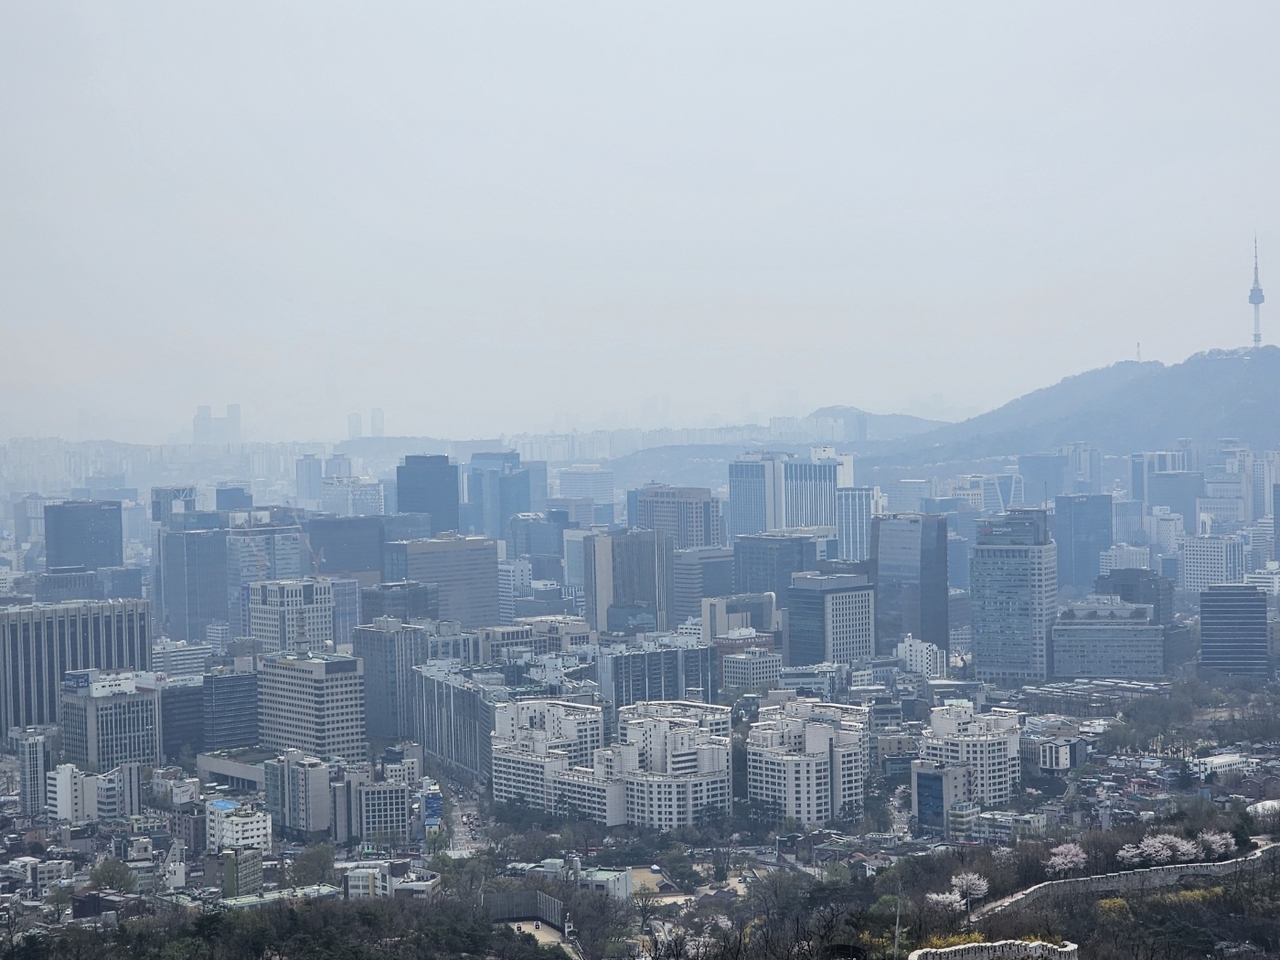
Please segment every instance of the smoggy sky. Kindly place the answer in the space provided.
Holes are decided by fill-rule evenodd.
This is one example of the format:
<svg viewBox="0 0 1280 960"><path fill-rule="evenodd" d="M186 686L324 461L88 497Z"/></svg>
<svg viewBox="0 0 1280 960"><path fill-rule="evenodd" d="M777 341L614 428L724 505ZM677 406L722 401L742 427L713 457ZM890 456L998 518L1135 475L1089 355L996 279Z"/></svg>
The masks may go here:
<svg viewBox="0 0 1280 960"><path fill-rule="evenodd" d="M341 438L348 412L384 408L388 433L463 437L601 426L700 425L806 412L824 403L958 419L1085 369L1141 355L1173 363L1196 351L1249 342L1252 234L1259 233L1263 286L1275 290L1263 340L1280 343L1280 6L1272 4L432 3L7 3L0 7L0 433L163 441L188 430L195 405L241 402L247 439Z"/></svg>

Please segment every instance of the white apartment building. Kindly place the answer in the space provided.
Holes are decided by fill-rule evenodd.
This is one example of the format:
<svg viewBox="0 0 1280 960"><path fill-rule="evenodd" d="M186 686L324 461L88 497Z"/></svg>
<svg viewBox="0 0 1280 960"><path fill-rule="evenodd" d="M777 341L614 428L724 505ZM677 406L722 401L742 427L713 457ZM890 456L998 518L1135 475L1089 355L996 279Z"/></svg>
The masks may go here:
<svg viewBox="0 0 1280 960"><path fill-rule="evenodd" d="M869 745L869 721L867 708L826 703L805 699L761 709L759 721L752 728L747 742L748 796L771 807L778 816L796 820L808 826L821 825L829 821L860 816L867 776Z"/></svg>
<svg viewBox="0 0 1280 960"><path fill-rule="evenodd" d="M971 768L970 787L972 800L987 806L1002 806L1009 802L1020 782L1019 727L1017 715L1005 712L975 714L971 705L965 704L933 708L929 725L920 737L920 759L949 766L966 765Z"/></svg>
<svg viewBox="0 0 1280 960"><path fill-rule="evenodd" d="M82 771L73 764L63 764L47 772L45 782L46 811L51 819L69 822L74 825L101 820L122 819L142 813L141 765L137 763L126 763L107 772L95 775Z"/></svg>
<svg viewBox="0 0 1280 960"><path fill-rule="evenodd" d="M296 749L317 758L364 758L367 752L363 665L361 659L342 656L303 653L261 657L259 661L259 725L262 747L279 750Z"/></svg>
<svg viewBox="0 0 1280 960"><path fill-rule="evenodd" d="M896 646L895 655L903 660L907 672L920 674L927 679L945 679L947 675L947 652L934 644L915 638L908 633Z"/></svg>
<svg viewBox="0 0 1280 960"><path fill-rule="evenodd" d="M210 800L206 805L206 846L209 851L219 851L225 848L254 847L264 850L270 850L272 827L272 817L266 810L256 810L227 799Z"/></svg>
<svg viewBox="0 0 1280 960"><path fill-rule="evenodd" d="M1118 543L1100 553L1099 558L1099 567L1100 575L1106 576L1110 571L1120 569L1149 569L1151 564L1150 547L1146 546L1131 546L1126 543Z"/></svg>
<svg viewBox="0 0 1280 960"><path fill-rule="evenodd" d="M1211 585L1242 583L1244 578L1244 544L1237 536L1206 535L1186 538L1181 542L1179 568L1181 590L1192 592L1206 591Z"/></svg>
<svg viewBox="0 0 1280 960"><path fill-rule="evenodd" d="M662 829L676 829L695 824L705 808L731 810L731 753L728 737L730 714L729 708L682 702L642 702L619 710L619 743L602 748L603 709L551 701L525 701L497 705L491 782L495 800L521 799L543 809L586 817L611 826L628 823Z"/></svg>
<svg viewBox="0 0 1280 960"><path fill-rule="evenodd" d="M251 635L261 641L264 654L305 652L311 650L322 652L325 644L334 641L334 611L333 586L330 580L296 579L288 580L259 581L248 584L248 625Z"/></svg>

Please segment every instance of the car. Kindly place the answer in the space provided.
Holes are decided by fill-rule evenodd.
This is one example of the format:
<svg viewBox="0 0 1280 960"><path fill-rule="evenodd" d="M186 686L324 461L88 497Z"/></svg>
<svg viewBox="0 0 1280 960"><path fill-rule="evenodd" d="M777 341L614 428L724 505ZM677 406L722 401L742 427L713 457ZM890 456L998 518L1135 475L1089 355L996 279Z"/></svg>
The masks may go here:
<svg viewBox="0 0 1280 960"><path fill-rule="evenodd" d="M540 921L535 921L535 930L540 930L541 926Z"/></svg>
<svg viewBox="0 0 1280 960"><path fill-rule="evenodd" d="M515 928L517 933L523 932L522 927L522 925L518 923Z"/></svg>

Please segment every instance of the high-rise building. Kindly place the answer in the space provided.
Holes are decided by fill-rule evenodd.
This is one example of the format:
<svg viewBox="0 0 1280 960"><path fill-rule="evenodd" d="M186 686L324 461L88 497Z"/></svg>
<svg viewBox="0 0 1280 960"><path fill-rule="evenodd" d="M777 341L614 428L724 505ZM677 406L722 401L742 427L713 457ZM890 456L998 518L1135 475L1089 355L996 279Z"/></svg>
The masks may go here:
<svg viewBox="0 0 1280 960"><path fill-rule="evenodd" d="M729 533L732 538L742 535L759 533L784 527L786 514L783 465L790 458L788 454L764 453L744 454L729 464Z"/></svg>
<svg viewBox="0 0 1280 960"><path fill-rule="evenodd" d="M1115 570L1142 569L1149 569L1151 560L1150 547L1146 546L1131 546L1127 543L1118 543L1100 553L1099 562L1099 575L1104 576Z"/></svg>
<svg viewBox="0 0 1280 960"><path fill-rule="evenodd" d="M632 528L656 531L671 538L676 550L721 546L720 501L712 495L708 488L674 487L663 484L652 483L628 493L628 521Z"/></svg>
<svg viewBox="0 0 1280 960"><path fill-rule="evenodd" d="M307 523L307 540L314 573L318 575L356 579L365 587L376 585L382 577L384 542L384 526L389 518L367 517L314 517Z"/></svg>
<svg viewBox="0 0 1280 960"><path fill-rule="evenodd" d="M392 542L385 545L385 567L383 579L387 581L409 580L436 584L439 594L440 618L459 621L466 630L500 623L498 588L498 549L496 540L484 537L466 537L453 535L439 538Z"/></svg>
<svg viewBox="0 0 1280 960"><path fill-rule="evenodd" d="M333 614L332 635L335 646L351 644L355 627L366 620L362 614L362 594L361 585L358 580L347 578L326 578L330 586L333 600Z"/></svg>
<svg viewBox="0 0 1280 960"><path fill-rule="evenodd" d="M367 623L375 622L379 617L393 617L403 621L423 619L440 620L438 587L432 583L421 583L414 580L380 584L361 590L361 603L362 619Z"/></svg>
<svg viewBox="0 0 1280 960"><path fill-rule="evenodd" d="M166 762L177 763L185 756L192 760L204 750L203 695L203 678L199 676L186 676L168 677L160 674L139 677L141 685L154 688L159 696L161 753Z"/></svg>
<svg viewBox="0 0 1280 960"><path fill-rule="evenodd" d="M1046 680L1051 673L1049 634L1057 609L1056 545L1050 537L1045 510L1021 509L979 523L971 562L970 597L974 665L978 679L1007 689Z"/></svg>
<svg viewBox="0 0 1280 960"><path fill-rule="evenodd" d="M334 640L334 601L332 580L290 579L247 583L249 634L261 642L262 652L268 654L302 652L312 650L323 652Z"/></svg>
<svg viewBox="0 0 1280 960"><path fill-rule="evenodd" d="M238 671L232 668L218 667L203 676L202 687L203 737L205 750L211 751L223 750L254 746L259 742L258 675L251 671Z"/></svg>
<svg viewBox="0 0 1280 960"><path fill-rule="evenodd" d="M458 468L444 455L412 455L404 457L404 463L397 467L397 500L399 511L406 513L425 513L431 515L433 534L459 530L459 481Z"/></svg>
<svg viewBox="0 0 1280 960"><path fill-rule="evenodd" d="M373 437L381 437L385 436L385 416L384 411L380 408L372 408L370 415L370 435Z"/></svg>
<svg viewBox="0 0 1280 960"><path fill-rule="evenodd" d="M888 653L908 634L946 650L949 642L948 604L948 534L946 517L933 515L906 514L875 517L873 522L870 551L872 581L875 586L875 603L877 652Z"/></svg>
<svg viewBox="0 0 1280 960"><path fill-rule="evenodd" d="M306 454L295 461L295 481L298 500L314 504L320 500L322 495L323 463L320 457L314 454Z"/></svg>
<svg viewBox="0 0 1280 960"><path fill-rule="evenodd" d="M1144 605L1151 608L1151 619L1155 622L1164 625L1172 624L1174 619L1174 585L1172 581L1162 577L1154 569L1113 569L1098 578L1094 587L1097 594L1116 596L1127 603Z"/></svg>
<svg viewBox="0 0 1280 960"><path fill-rule="evenodd" d="M19 773L19 791L20 809L23 814L29 816L39 816L44 812L46 804L46 778L48 770L48 747L45 735L32 730L23 732L15 738L18 751Z"/></svg>
<svg viewBox="0 0 1280 960"><path fill-rule="evenodd" d="M227 550L227 529L173 529L162 532L162 601L164 630L170 637L180 640L203 639L210 624L228 621Z"/></svg>
<svg viewBox="0 0 1280 960"><path fill-rule="evenodd" d="M214 417L208 405L198 406L193 421L193 440L196 445L232 445L239 444L241 440L241 409L239 404L227 404L224 417Z"/></svg>
<svg viewBox="0 0 1280 960"><path fill-rule="evenodd" d="M174 513L180 514L194 512L196 499L196 489L194 485L151 487L151 521L166 526L170 526Z"/></svg>
<svg viewBox="0 0 1280 960"><path fill-rule="evenodd" d="M298 749L309 755L325 758L339 757L363 761L369 750L365 730L365 706L363 664L358 658L326 654L306 653L262 657L259 664L259 725L261 745L275 750Z"/></svg>
<svg viewBox="0 0 1280 960"><path fill-rule="evenodd" d="M785 526L789 528L822 526L835 528L836 524L836 493L842 472L852 473L851 469L842 470L842 461L834 455L834 451L824 452L824 448L815 448L809 460L792 459L783 463Z"/></svg>
<svg viewBox="0 0 1280 960"><path fill-rule="evenodd" d="M118 567L123 565L123 533L122 506L119 501L70 500L59 503L46 505L44 511L46 563L48 568L81 567L94 571L100 567Z"/></svg>
<svg viewBox="0 0 1280 960"><path fill-rule="evenodd" d="M1188 592L1202 592L1212 585L1242 583L1244 576L1244 544L1238 537L1221 535L1204 535L1184 538L1179 551L1179 572L1181 589Z"/></svg>
<svg viewBox="0 0 1280 960"><path fill-rule="evenodd" d="M572 466L561 469L558 474L560 498L575 499L590 499L594 504L612 505L614 501L614 472L610 469L604 468L597 464L576 464Z"/></svg>
<svg viewBox="0 0 1280 960"><path fill-rule="evenodd" d="M701 615L702 601L706 598L727 596L733 592L733 549L725 547L705 547L686 550L677 549L674 554L673 579L673 625L678 625Z"/></svg>
<svg viewBox="0 0 1280 960"><path fill-rule="evenodd" d="M364 663L367 728L370 738L395 741L410 736L413 730L415 684L412 668L431 659L431 631L425 627L412 625L391 617L380 617L369 624L356 627L353 640L353 654Z"/></svg>
<svg viewBox="0 0 1280 960"><path fill-rule="evenodd" d="M747 739L747 776L748 798L770 810L775 818L794 820L807 826L821 826L832 820L859 820L868 771L869 725L867 708L821 703L805 699L760 709L759 721L753 725Z"/></svg>
<svg viewBox="0 0 1280 960"><path fill-rule="evenodd" d="M533 478L530 470L521 466L519 454L513 451L492 453L474 453L466 470L467 501L462 510L461 526L469 533L504 539L512 516L531 511ZM545 475L543 481L545 501Z"/></svg>
<svg viewBox="0 0 1280 960"><path fill-rule="evenodd" d="M105 674L96 669L66 671L60 702L63 753L65 758L82 769L98 772L111 769L129 762L156 765L162 763L160 727L161 719L158 690L153 686L142 686L133 672Z"/></svg>
<svg viewBox="0 0 1280 960"><path fill-rule="evenodd" d="M875 589L865 575L801 573L793 575L788 610L788 667L830 662L851 664L868 660L874 653L875 619Z"/></svg>
<svg viewBox="0 0 1280 960"><path fill-rule="evenodd" d="M65 672L93 668L108 670L145 670L149 668L151 645L149 600L112 600L43 605L0 607L0 729L24 728L60 722L59 706L62 679Z"/></svg>
<svg viewBox="0 0 1280 960"><path fill-rule="evenodd" d="M367 842L393 848L403 847L409 840L410 808L410 789L407 783L382 781L358 784L355 789L354 827L359 836Z"/></svg>
<svg viewBox="0 0 1280 960"><path fill-rule="evenodd" d="M159 640L152 643L151 668L155 671L172 677L181 676L202 675L205 671L209 657L215 654L212 645L205 643L165 640Z"/></svg>
<svg viewBox="0 0 1280 960"><path fill-rule="evenodd" d="M298 525L274 524L269 522L269 514L264 511L240 516L259 521L252 525L234 526L227 533L227 618L234 636L249 636L250 625L246 618L247 608L242 602L244 585L262 581L299 579L304 575L303 562L302 531Z"/></svg>
<svg viewBox="0 0 1280 960"><path fill-rule="evenodd" d="M323 761L295 749L283 751L277 758L264 761L265 806L271 817L274 828L288 838L307 843L325 839L330 828L331 814L329 780L329 766Z"/></svg>
<svg viewBox="0 0 1280 960"><path fill-rule="evenodd" d="M702 627L701 639L705 643L711 643L715 638L729 634L733 630L748 628L759 634L773 634L779 627L775 596L771 593L757 594L742 594L704 598L701 611Z"/></svg>
<svg viewBox="0 0 1280 960"><path fill-rule="evenodd" d="M1231 584L1214 584L1206 587L1200 594L1200 632L1201 638L1200 665L1202 669L1219 673L1269 679L1272 673L1269 655L1266 594L1255 586Z"/></svg>
<svg viewBox="0 0 1280 960"><path fill-rule="evenodd" d="M1057 545L1058 579L1059 594L1064 599L1085 596L1092 592L1094 582L1100 574L1100 554L1113 545L1113 504L1111 494L1058 496L1050 523L1051 533Z"/></svg>
<svg viewBox="0 0 1280 960"><path fill-rule="evenodd" d="M837 542L824 532L790 530L738 536L734 540L734 588L737 593L774 593L779 607L787 607L793 574L817 569L821 561L836 558L838 551Z"/></svg>
<svg viewBox="0 0 1280 960"><path fill-rule="evenodd" d="M634 645L602 645L597 660L597 675L600 693L614 713L622 707L643 701L692 701L715 703L719 690L719 670L714 648L695 638L669 637L642 640Z"/></svg>
<svg viewBox="0 0 1280 960"><path fill-rule="evenodd" d="M672 627L671 602L674 591L674 552L670 538L655 531L632 530L590 535L583 540L585 617L592 628L602 633L621 633L630 634L665 630Z"/></svg>
<svg viewBox="0 0 1280 960"><path fill-rule="evenodd" d="M839 559L849 561L861 561L869 559L871 555L873 517L883 512L881 496L877 487L841 487L836 490L836 527L839 555Z"/></svg>

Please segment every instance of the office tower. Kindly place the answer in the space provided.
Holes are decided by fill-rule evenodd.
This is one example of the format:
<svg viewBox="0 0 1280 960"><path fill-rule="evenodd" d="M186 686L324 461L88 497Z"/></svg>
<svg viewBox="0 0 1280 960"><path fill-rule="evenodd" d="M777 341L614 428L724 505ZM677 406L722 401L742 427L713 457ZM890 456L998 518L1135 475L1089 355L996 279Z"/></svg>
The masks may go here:
<svg viewBox="0 0 1280 960"><path fill-rule="evenodd" d="M224 750L257 745L259 739L258 676L253 672L220 667L212 670L202 678L203 739L206 751Z"/></svg>
<svg viewBox="0 0 1280 960"><path fill-rule="evenodd" d="M1116 542L1131 543L1140 542L1145 535L1146 531L1144 520L1145 508L1142 501L1117 499L1113 497L1112 505L1113 513L1113 537Z"/></svg>
<svg viewBox="0 0 1280 960"><path fill-rule="evenodd" d="M950 767L964 765L970 769L971 800L989 807L1001 808L1011 801L1020 783L1021 763L1019 750L1020 734L1017 715L1013 713L975 714L971 705L961 704L932 708L929 723L919 741L920 759Z"/></svg>
<svg viewBox="0 0 1280 960"><path fill-rule="evenodd" d="M384 518L369 516L365 517L314 517L306 524L307 544L311 559L313 572L319 575L357 579L363 586L374 586L382 577L384 541Z"/></svg>
<svg viewBox="0 0 1280 960"><path fill-rule="evenodd" d="M630 634L665 630L673 627L671 605L674 588L674 552L670 538L655 531L632 530L591 535L583 540L583 563L585 616L592 628L602 633L619 633Z"/></svg>
<svg viewBox="0 0 1280 960"><path fill-rule="evenodd" d="M875 589L866 576L847 574L824 575L813 573L801 573L793 575L788 610L788 667L830 662L852 664L870 659L874 652L875 618Z"/></svg>
<svg viewBox="0 0 1280 960"><path fill-rule="evenodd" d="M19 791L20 811L27 816L38 816L44 813L46 801L46 785L48 750L45 736L33 731L25 731L15 738L18 753L19 775Z"/></svg>
<svg viewBox="0 0 1280 960"><path fill-rule="evenodd" d="M151 660L151 670L171 677L182 676L201 676L205 671L209 657L215 653L211 644L186 641L158 640L152 643Z"/></svg>
<svg viewBox="0 0 1280 960"><path fill-rule="evenodd" d="M1102 595L1069 602L1054 623L1052 637L1053 676L1059 680L1096 678L1119 679L1152 679L1165 675L1165 634L1162 625L1153 618L1151 606L1125 602L1118 597Z"/></svg>
<svg viewBox="0 0 1280 960"><path fill-rule="evenodd" d="M787 454L767 453L743 454L729 465L729 532L732 539L740 535L760 533L786 527L786 513L784 465L791 457Z"/></svg>
<svg viewBox="0 0 1280 960"><path fill-rule="evenodd" d="M64 674L60 702L63 755L65 759L83 769L93 771L108 770L128 762L156 765L162 763L160 730L161 720L158 690L140 685L134 673L103 673L95 668L68 671Z"/></svg>
<svg viewBox="0 0 1280 960"><path fill-rule="evenodd" d="M766 690L777 686L783 664L783 657L764 647L750 647L740 653L734 653L720 656L722 689L748 692Z"/></svg>
<svg viewBox="0 0 1280 960"><path fill-rule="evenodd" d="M394 849L403 847L409 840L410 806L410 789L408 784L384 781L358 784L355 790L355 828L359 836L366 842Z"/></svg>
<svg viewBox="0 0 1280 960"><path fill-rule="evenodd" d="M949 590L954 589L968 590L970 586L970 552L972 544L972 540L949 531L947 539L947 573Z"/></svg>
<svg viewBox="0 0 1280 960"><path fill-rule="evenodd" d="M761 593L704 598L701 611L702 627L701 639L706 643L711 643L715 638L729 634L732 630L751 629L760 634L773 634L778 627L778 620L775 596L771 593Z"/></svg>
<svg viewBox="0 0 1280 960"><path fill-rule="evenodd" d="M836 527L836 491L839 486L852 486L852 457L837 457L832 448L813 448L808 461L792 458L782 464L785 517L785 527Z"/></svg>
<svg viewBox="0 0 1280 960"><path fill-rule="evenodd" d="M401 581L381 584L361 590L361 603L362 619L368 624L382 617L391 617L404 621L424 619L439 620L439 591L435 584L412 581Z"/></svg>
<svg viewBox="0 0 1280 960"><path fill-rule="evenodd" d="M907 634L947 650L949 639L948 612L948 533L946 517L908 514L875 517L873 522L870 549L871 579L875 586L876 641L878 653L888 653Z"/></svg>
<svg viewBox="0 0 1280 960"><path fill-rule="evenodd" d="M352 413L348 415L348 439L355 440L363 438L363 430L362 417L360 413Z"/></svg>
<svg viewBox="0 0 1280 960"><path fill-rule="evenodd" d="M192 759L204 750L203 699L203 677L190 675L169 677L158 674L151 676L139 676L139 686L155 689L158 695L160 710L160 745L162 758L169 763L178 763L184 752Z"/></svg>
<svg viewBox="0 0 1280 960"><path fill-rule="evenodd" d="M197 529L193 530L167 530L162 536L163 603L165 631L172 638L190 640L203 638L210 624L220 621L228 621L227 556L227 529Z"/></svg>
<svg viewBox="0 0 1280 960"><path fill-rule="evenodd" d="M252 494L248 488L242 485L219 485L215 490L215 508L219 511L226 511L252 509L253 505Z"/></svg>
<svg viewBox="0 0 1280 960"><path fill-rule="evenodd" d="M642 701L688 700L714 704L718 696L719 671L714 648L695 638L669 637L646 639L633 646L602 644L597 661L597 675L600 694L615 710Z"/></svg>
<svg viewBox="0 0 1280 960"><path fill-rule="evenodd" d="M414 692L412 667L431 660L431 631L421 626L411 625L393 617L380 617L369 624L356 627L353 640L353 654L364 663L367 732L370 738L394 741L412 735L414 710L412 699Z"/></svg>
<svg viewBox="0 0 1280 960"><path fill-rule="evenodd" d="M0 722L5 730L57 723L62 678L65 672L90 668L109 670L147 670L150 662L150 602L145 600L112 600L45 605L0 607Z"/></svg>
<svg viewBox="0 0 1280 960"><path fill-rule="evenodd" d="M306 454L295 461L295 482L298 500L310 503L318 502L322 496L323 463L320 457L314 454Z"/></svg>
<svg viewBox="0 0 1280 960"><path fill-rule="evenodd" d="M772 818L794 820L808 827L821 826L834 819L859 820L868 770L869 730L866 708L793 700L776 707L761 708L759 721L752 725L747 741L747 783L749 799L769 810Z"/></svg>
<svg viewBox="0 0 1280 960"><path fill-rule="evenodd" d="M39 603L57 603L78 600L89 600L104 599L102 584L96 572L80 567L65 568L65 567L34 575L34 600Z"/></svg>
<svg viewBox="0 0 1280 960"><path fill-rule="evenodd" d="M733 549L725 547L707 547L699 549L676 550L673 556L673 627L701 615L704 598L727 596L733 592Z"/></svg>
<svg viewBox="0 0 1280 960"><path fill-rule="evenodd" d="M190 513L195 511L196 489L194 485L178 485L180 486L151 487L151 521L166 526L170 525L174 514Z"/></svg>
<svg viewBox="0 0 1280 960"><path fill-rule="evenodd" d="M335 647L351 643L354 629L364 619L362 609L362 590L359 580L344 578L326 578L331 587L333 599L333 621L332 634Z"/></svg>
<svg viewBox="0 0 1280 960"><path fill-rule="evenodd" d="M1151 500L1149 485L1151 476L1156 473L1169 473L1193 470L1195 465L1190 450L1183 449L1175 451L1162 451L1135 453L1130 455L1130 495L1133 500L1141 502L1148 506L1154 505L1155 501Z"/></svg>
<svg viewBox="0 0 1280 960"><path fill-rule="evenodd" d="M124 598L143 599L143 567L100 567L96 572L102 598L107 599L119 599Z"/></svg>
<svg viewBox="0 0 1280 960"><path fill-rule="evenodd" d="M262 746L272 749L298 749L309 755L325 758L340 757L361 762L367 755L363 664L358 658L314 653L299 653L262 657L258 671L259 727Z"/></svg>
<svg viewBox="0 0 1280 960"><path fill-rule="evenodd" d="M272 580L295 580L303 577L302 529L296 525L262 523L257 525L234 527L227 531L226 549L227 561L227 619L230 624L233 636L249 636L250 625L245 618L246 611L242 602L244 585L256 582Z"/></svg>
<svg viewBox="0 0 1280 960"><path fill-rule="evenodd" d="M456 664L435 662L414 668L412 681L418 692L413 700L418 712L414 719L414 739L421 743L425 756L449 769L458 770L482 779L491 774L491 736L494 729L493 714L496 702L507 699L507 688L501 683L486 676L476 680L462 672Z"/></svg>
<svg viewBox="0 0 1280 960"><path fill-rule="evenodd" d="M1237 584L1244 581L1244 544L1238 537L1228 536L1206 535L1189 537L1182 541L1179 553L1180 589L1189 592L1201 592L1215 584Z"/></svg>
<svg viewBox="0 0 1280 960"><path fill-rule="evenodd" d="M1022 477L1025 504L1029 506L1047 506L1063 494L1075 494L1074 481L1068 456L1060 453L1023 455L1018 457L1018 474Z"/></svg>
<svg viewBox="0 0 1280 960"><path fill-rule="evenodd" d="M1150 567L1150 548L1146 546L1136 547L1122 542L1102 551L1099 557L1099 576L1105 576L1113 570L1132 569L1146 569Z"/></svg>
<svg viewBox="0 0 1280 960"><path fill-rule="evenodd" d="M912 812L921 831L952 838L957 832L952 812L970 811L974 804L971 795L972 774L969 765L960 763L952 764L917 759L911 761L911 780Z"/></svg>
<svg viewBox="0 0 1280 960"><path fill-rule="evenodd" d="M1171 512L1182 515L1187 532L1197 529L1197 501L1205 496L1205 482L1203 473L1190 471L1151 472L1147 478L1147 506L1152 509L1162 506L1169 508Z"/></svg>
<svg viewBox="0 0 1280 960"><path fill-rule="evenodd" d="M721 546L720 502L707 488L677 487L654 483L628 493L628 521L631 527L644 530L654 530L671 538L676 550Z"/></svg>
<svg viewBox="0 0 1280 960"><path fill-rule="evenodd" d="M1116 596L1126 603L1144 605L1151 608L1151 620L1164 626L1174 622L1174 585L1172 581L1162 577L1155 570L1143 569L1113 569L1096 580L1095 589L1096 594Z"/></svg>
<svg viewBox="0 0 1280 960"><path fill-rule="evenodd" d="M323 652L333 642L334 612L333 581L309 579L259 581L247 585L249 634L261 642L262 652L268 654L305 652L312 650Z"/></svg>
<svg viewBox="0 0 1280 960"><path fill-rule="evenodd" d="M836 490L836 527L839 555L839 560L862 561L870 558L873 519L880 510L881 498L877 487L843 487Z"/></svg>
<svg viewBox="0 0 1280 960"><path fill-rule="evenodd" d="M326 459L324 466L324 479L335 478L348 478L353 476L353 465L349 455L341 453L335 453Z"/></svg>
<svg viewBox="0 0 1280 960"><path fill-rule="evenodd" d="M979 523L971 562L970 593L973 656L977 678L1006 689L1046 680L1051 672L1048 641L1057 606L1056 546L1049 535L1047 515L1044 510L1022 509Z"/></svg>
<svg viewBox="0 0 1280 960"><path fill-rule="evenodd" d="M123 565L123 525L120 501L69 500L61 503L46 505L44 511L46 562L47 568L78 567L93 571L100 567L117 567Z"/></svg>
<svg viewBox="0 0 1280 960"><path fill-rule="evenodd" d="M1058 587L1060 595L1065 599L1089 594L1100 572L1099 559L1101 552L1113 545L1113 505L1111 495L1064 495L1056 497L1054 514L1050 517L1050 530L1057 545L1058 561Z"/></svg>
<svg viewBox="0 0 1280 960"><path fill-rule="evenodd" d="M322 511L341 517L364 516L382 516L385 512L382 484L377 480L367 477L335 477L322 479L320 506Z"/></svg>
<svg viewBox="0 0 1280 960"><path fill-rule="evenodd" d="M372 408L370 416L370 435L373 437L381 437L385 436L385 418L384 411L380 408Z"/></svg>
<svg viewBox="0 0 1280 960"><path fill-rule="evenodd" d="M227 404L224 417L214 417L208 405L198 406L193 422L193 442L197 445L216 445L239 444L241 440L241 409L239 404Z"/></svg>
<svg viewBox="0 0 1280 960"><path fill-rule="evenodd" d="M613 506L614 498L614 474L612 470L604 468L597 464L576 464L571 467L561 469L558 474L559 488L559 497L567 499L588 499L596 504Z"/></svg>
<svg viewBox="0 0 1280 960"><path fill-rule="evenodd" d="M460 522L469 532L497 538L505 537L510 519L517 514L531 512L532 488L530 470L521 467L519 454L513 451L493 453L473 453L465 474L467 501L462 511L466 518Z"/></svg>
<svg viewBox="0 0 1280 960"><path fill-rule="evenodd" d="M734 588L737 593L774 593L779 607L787 607L793 573L816 570L820 562L838 556L838 543L827 535L807 531L778 531L739 536L734 539Z"/></svg>
<svg viewBox="0 0 1280 960"><path fill-rule="evenodd" d="M264 761L265 806L272 819L273 828L289 839L304 843L320 842L326 838L331 825L330 780L328 763L292 748L283 752L276 758Z"/></svg>
<svg viewBox="0 0 1280 960"><path fill-rule="evenodd" d="M450 463L446 455L412 455L404 457L404 463L397 467L397 500L400 513L429 513L432 518L432 529L435 534L459 530L459 479L458 468Z"/></svg>
<svg viewBox="0 0 1280 960"><path fill-rule="evenodd" d="M492 538L454 536L386 543L384 557L384 580L391 582L407 580L435 584L439 594L439 612L442 619L459 621L465 630L498 624L500 619L498 588L498 543Z"/></svg>
<svg viewBox="0 0 1280 960"><path fill-rule="evenodd" d="M1267 598L1263 591L1254 586L1233 584L1209 585L1200 595L1200 633L1201 637L1200 666L1201 670L1266 679L1271 677L1267 623Z"/></svg>

